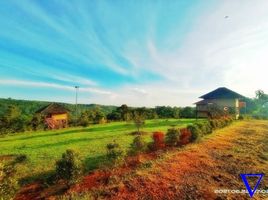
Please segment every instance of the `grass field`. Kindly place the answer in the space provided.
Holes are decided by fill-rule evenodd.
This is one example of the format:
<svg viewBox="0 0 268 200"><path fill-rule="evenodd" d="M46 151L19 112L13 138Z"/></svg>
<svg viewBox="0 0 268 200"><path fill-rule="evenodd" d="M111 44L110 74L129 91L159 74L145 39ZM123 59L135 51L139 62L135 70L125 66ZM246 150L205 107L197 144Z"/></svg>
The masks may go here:
<svg viewBox="0 0 268 200"><path fill-rule="evenodd" d="M71 128L62 130L33 132L24 133L2 137L0 139L0 158L7 155L17 155L24 154L28 157L26 163L18 165L18 177L23 178L26 182L35 178L44 176L55 168L55 161L59 159L62 153L67 149L72 149L79 153L81 159L85 165L87 170L95 169L105 158L106 150L105 148L107 144L115 140L119 143L124 150L127 150L134 137L130 133L136 130L134 124L123 122L112 123L99 125L94 125L84 128ZM173 126L180 127L184 127L196 120L194 119L160 119L156 120L147 120L143 131L149 132L158 131L165 131ZM147 141L151 141L151 134L147 134L145 137Z"/></svg>

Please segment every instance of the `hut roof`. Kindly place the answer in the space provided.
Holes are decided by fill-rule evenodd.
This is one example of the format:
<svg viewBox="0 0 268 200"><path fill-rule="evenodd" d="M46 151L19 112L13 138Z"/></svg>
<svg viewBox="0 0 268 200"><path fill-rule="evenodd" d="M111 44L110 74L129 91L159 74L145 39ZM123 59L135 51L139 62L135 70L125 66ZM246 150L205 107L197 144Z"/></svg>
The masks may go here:
<svg viewBox="0 0 268 200"><path fill-rule="evenodd" d="M206 104L210 103L210 101L206 99L199 101L193 104L200 105L208 105Z"/></svg>
<svg viewBox="0 0 268 200"><path fill-rule="evenodd" d="M225 87L219 87L221 88L217 88L217 89L210 92L200 97L200 98L207 99L234 99L239 98L237 99L243 98L245 97Z"/></svg>
<svg viewBox="0 0 268 200"><path fill-rule="evenodd" d="M70 111L63 106L57 103L52 103L42 108L37 111L36 112L36 113L40 113L45 115L50 114L63 114L68 112Z"/></svg>

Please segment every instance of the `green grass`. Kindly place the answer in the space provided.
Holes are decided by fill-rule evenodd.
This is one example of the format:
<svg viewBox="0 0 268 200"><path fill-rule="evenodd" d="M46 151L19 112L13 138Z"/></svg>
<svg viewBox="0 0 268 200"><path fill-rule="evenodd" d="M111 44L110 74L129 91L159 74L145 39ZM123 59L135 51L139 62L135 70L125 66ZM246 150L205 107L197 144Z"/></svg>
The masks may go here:
<svg viewBox="0 0 268 200"><path fill-rule="evenodd" d="M29 132L5 136L0 138L0 157L3 155L16 155L23 154L27 155L27 162L18 166L18 177L26 180L30 180L35 178L44 176L47 173L55 168L55 161L59 159L62 153L67 149L72 149L79 153L81 160L85 165L87 170L95 169L105 158L106 152L106 145L114 140L115 140L120 144L123 149L127 151L132 141L134 136L129 133L136 130L134 125L132 123L120 122L98 125L94 125L84 128L71 128L62 130L50 131ZM173 126L180 127L184 127L196 120L194 119L159 119L157 120L147 120L143 131L149 132L158 131L164 131ZM144 136L147 141L151 141L151 134L149 134Z"/></svg>

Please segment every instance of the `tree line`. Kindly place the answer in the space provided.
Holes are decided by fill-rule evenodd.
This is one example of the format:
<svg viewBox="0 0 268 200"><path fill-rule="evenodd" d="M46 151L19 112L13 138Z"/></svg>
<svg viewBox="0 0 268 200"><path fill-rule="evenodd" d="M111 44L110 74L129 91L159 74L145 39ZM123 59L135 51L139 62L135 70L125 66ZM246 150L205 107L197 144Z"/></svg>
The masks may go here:
<svg viewBox="0 0 268 200"><path fill-rule="evenodd" d="M82 104L78 105L78 115L76 115L76 110L75 105L71 104L61 104L70 110L69 115L69 126L87 126L91 124L96 124L109 122L116 121L134 121L150 119L165 118L195 118L195 108L191 107L187 107L183 108L166 106L158 106L154 108L148 108L144 107L136 108L130 107L125 104L118 107L114 106L106 106L93 104L87 105ZM44 122L44 116L34 113L41 108L49 104L49 102L29 101L9 99L0 99L0 134L21 132L34 130L41 130L46 128Z"/></svg>
<svg viewBox="0 0 268 200"><path fill-rule="evenodd" d="M118 107L114 106L108 106L92 104L78 104L78 115L76 115L76 108L74 104L59 103L70 110L69 115L69 126L86 126L93 124L104 123L114 121L134 121L137 127L141 126L143 121L147 119L170 118L196 118L196 111L194 107L181 107L161 106L157 106L154 108L140 107L138 108L130 107L125 104ZM42 115L34 113L39 109L49 104L51 102L33 101L6 99L0 99L0 134L12 133L45 129L43 116ZM246 106L240 109L241 114L250 115L255 118L262 119L268 119L268 94L266 94L261 90L257 90L255 98L246 98L241 100L246 102Z"/></svg>

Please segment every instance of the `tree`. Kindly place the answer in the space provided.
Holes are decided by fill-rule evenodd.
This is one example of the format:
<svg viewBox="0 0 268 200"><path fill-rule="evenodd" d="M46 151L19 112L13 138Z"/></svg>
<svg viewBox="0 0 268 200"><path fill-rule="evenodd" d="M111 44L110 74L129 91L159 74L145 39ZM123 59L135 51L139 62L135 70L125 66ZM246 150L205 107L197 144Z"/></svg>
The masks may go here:
<svg viewBox="0 0 268 200"><path fill-rule="evenodd" d="M260 90L258 90L254 93L256 93L256 98L257 102L260 106L264 106L262 105L268 102L268 94L265 94L264 91Z"/></svg>
<svg viewBox="0 0 268 200"><path fill-rule="evenodd" d="M256 93L256 99L255 99L257 110L256 108L253 112L254 117L263 118L268 118L268 94L265 94L264 91L260 90L257 90Z"/></svg>
<svg viewBox="0 0 268 200"><path fill-rule="evenodd" d="M173 116L177 114L174 113L174 108L173 108L169 106L159 106L155 107L155 110L156 112L160 119L161 118L172 118L175 117Z"/></svg>
<svg viewBox="0 0 268 200"><path fill-rule="evenodd" d="M17 106L11 105L9 106L8 107L8 108L4 116L7 123L9 124L18 119L21 113Z"/></svg>
<svg viewBox="0 0 268 200"><path fill-rule="evenodd" d="M82 113L78 119L78 124L82 126L87 127L89 124L90 123L88 113L89 112L86 111L82 112Z"/></svg>
<svg viewBox="0 0 268 200"><path fill-rule="evenodd" d="M125 121L130 120L128 118L128 114L130 111L127 105L125 104L121 105L121 106L117 108L117 110L120 114L121 116L121 120Z"/></svg>
<svg viewBox="0 0 268 200"><path fill-rule="evenodd" d="M140 130L144 125L145 124L144 113L136 111L134 111L133 116L133 120L135 125L137 129L137 133L140 134Z"/></svg>
<svg viewBox="0 0 268 200"><path fill-rule="evenodd" d="M94 123L99 123L105 119L105 115L102 111L98 110L96 110L95 113Z"/></svg>
<svg viewBox="0 0 268 200"><path fill-rule="evenodd" d="M242 98L244 99L239 100L246 103L246 106L245 107L241 107L240 109L240 113L243 114L250 114L254 112L256 110L257 110L258 107L256 99L246 98Z"/></svg>
<svg viewBox="0 0 268 200"><path fill-rule="evenodd" d="M263 99L265 96L265 94L263 90L258 90L254 93L256 94L256 98L259 100Z"/></svg>
<svg viewBox="0 0 268 200"><path fill-rule="evenodd" d="M13 105L9 105L7 108L7 109L2 115L0 118L0 132L3 134L11 132L13 133L16 132L23 132L25 129L26 124L27 126L28 121L27 117L24 116L26 115L21 115L21 112L18 107Z"/></svg>
<svg viewBox="0 0 268 200"><path fill-rule="evenodd" d="M180 108L176 107L174 107L173 110L173 118L179 118L180 116Z"/></svg>
<svg viewBox="0 0 268 200"><path fill-rule="evenodd" d="M31 125L33 130L35 131L40 129L44 129L44 117L39 113L38 113L34 115L31 121Z"/></svg>
<svg viewBox="0 0 268 200"><path fill-rule="evenodd" d="M107 119L113 121L119 121L121 118L121 114L116 110L113 111L107 115Z"/></svg>
<svg viewBox="0 0 268 200"><path fill-rule="evenodd" d="M180 117L185 118L194 118L195 116L195 108L191 107L184 107L186 108L182 108L180 112Z"/></svg>

